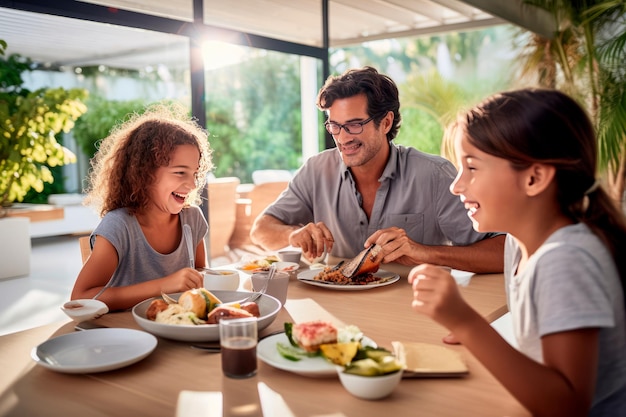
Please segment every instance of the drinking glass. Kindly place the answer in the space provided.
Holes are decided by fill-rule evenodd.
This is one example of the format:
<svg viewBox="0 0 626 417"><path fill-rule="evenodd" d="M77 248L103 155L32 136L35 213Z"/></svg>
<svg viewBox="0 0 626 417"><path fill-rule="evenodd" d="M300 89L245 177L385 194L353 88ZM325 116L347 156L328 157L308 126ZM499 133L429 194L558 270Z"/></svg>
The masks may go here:
<svg viewBox="0 0 626 417"><path fill-rule="evenodd" d="M225 376L232 378L247 378L255 375L257 371L257 359L256 350L258 338L257 317L249 317L251 318L227 319L221 319L219 323L222 369Z"/></svg>

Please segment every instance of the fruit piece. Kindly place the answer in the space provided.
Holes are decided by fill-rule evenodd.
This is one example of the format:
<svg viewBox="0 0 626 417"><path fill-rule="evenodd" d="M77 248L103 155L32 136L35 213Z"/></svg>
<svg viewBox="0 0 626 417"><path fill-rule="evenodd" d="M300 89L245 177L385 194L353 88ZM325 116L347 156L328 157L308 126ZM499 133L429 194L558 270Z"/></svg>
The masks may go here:
<svg viewBox="0 0 626 417"><path fill-rule="evenodd" d="M293 323L289 322L284 322L284 327L285 333L290 343L293 347L300 347L297 343L293 338L292 332L293 330Z"/></svg>
<svg viewBox="0 0 626 417"><path fill-rule="evenodd" d="M345 373L353 374L357 375L366 376L375 376L381 374L381 370L379 365L374 359L368 358L353 362L345 368Z"/></svg>
<svg viewBox="0 0 626 417"><path fill-rule="evenodd" d="M241 308L241 307L240 303L236 302L226 302L228 303L223 303L218 305L224 305L236 308Z"/></svg>
<svg viewBox="0 0 626 417"><path fill-rule="evenodd" d="M365 346L360 348L353 360L359 360L363 359L370 358L377 360L381 357L393 354L385 348L374 347L370 346Z"/></svg>
<svg viewBox="0 0 626 417"><path fill-rule="evenodd" d="M276 346L278 351L280 355L286 359L293 361L297 361L301 360L302 352L298 349L288 345L278 342Z"/></svg>
<svg viewBox="0 0 626 417"><path fill-rule="evenodd" d="M342 343L324 344L320 345L320 349L324 357L331 362L338 365L345 365L351 362L358 350L360 346L360 342L345 342L347 343Z"/></svg>
<svg viewBox="0 0 626 417"><path fill-rule="evenodd" d="M373 359L379 362L384 358L392 355L392 353L386 349L382 348L372 348L364 351L366 356L364 357Z"/></svg>
<svg viewBox="0 0 626 417"><path fill-rule="evenodd" d="M391 355L388 355L381 358L378 362L382 374L387 374L395 372L402 369L402 365L396 357Z"/></svg>

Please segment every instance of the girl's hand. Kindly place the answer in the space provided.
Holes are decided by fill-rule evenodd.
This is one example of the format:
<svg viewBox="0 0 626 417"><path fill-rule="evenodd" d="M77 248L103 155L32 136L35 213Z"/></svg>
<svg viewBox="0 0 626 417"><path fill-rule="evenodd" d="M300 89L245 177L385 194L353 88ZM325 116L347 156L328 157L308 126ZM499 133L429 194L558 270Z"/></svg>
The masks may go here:
<svg viewBox="0 0 626 417"><path fill-rule="evenodd" d="M170 275L163 278L162 287L162 291L168 293L182 292L191 289L203 287L203 275L197 270L187 267L189 268L184 268Z"/></svg>
<svg viewBox="0 0 626 417"><path fill-rule="evenodd" d="M416 312L424 314L451 330L454 331L454 327L461 323L469 310L472 310L464 301L458 289L458 285L450 273L448 269L433 265L427 264L422 264L412 269L408 276L408 280L413 289L413 296L412 307Z"/></svg>

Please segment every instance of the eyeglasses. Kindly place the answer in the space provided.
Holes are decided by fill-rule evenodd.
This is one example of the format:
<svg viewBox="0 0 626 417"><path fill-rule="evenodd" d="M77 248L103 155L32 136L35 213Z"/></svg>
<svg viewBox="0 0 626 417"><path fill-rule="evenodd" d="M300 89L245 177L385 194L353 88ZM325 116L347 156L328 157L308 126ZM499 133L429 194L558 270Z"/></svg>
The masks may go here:
<svg viewBox="0 0 626 417"><path fill-rule="evenodd" d="M344 124L340 124L328 121L325 123L325 127L328 132L333 135L338 135L342 128L349 134L359 134L363 132L363 126L373 120L373 116L367 119L359 122L351 122Z"/></svg>

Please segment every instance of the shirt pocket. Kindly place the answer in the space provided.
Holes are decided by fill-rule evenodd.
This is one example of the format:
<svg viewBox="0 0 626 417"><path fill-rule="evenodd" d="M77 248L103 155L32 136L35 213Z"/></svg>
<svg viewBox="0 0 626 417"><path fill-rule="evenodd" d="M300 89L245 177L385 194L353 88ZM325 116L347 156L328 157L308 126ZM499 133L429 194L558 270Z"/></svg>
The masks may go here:
<svg viewBox="0 0 626 417"><path fill-rule="evenodd" d="M424 231L424 217L423 213L410 213L406 214L391 214L385 217L381 226L381 229L392 227L397 227L405 230L410 239L417 242L423 241Z"/></svg>

